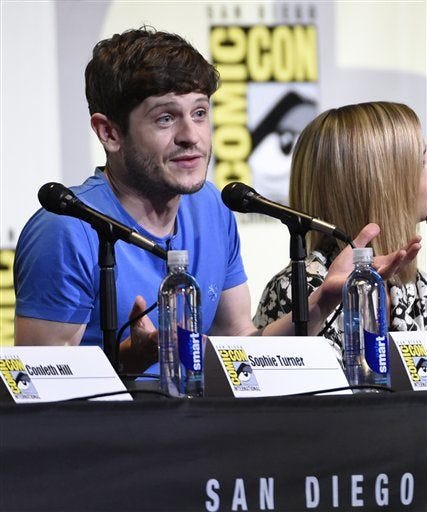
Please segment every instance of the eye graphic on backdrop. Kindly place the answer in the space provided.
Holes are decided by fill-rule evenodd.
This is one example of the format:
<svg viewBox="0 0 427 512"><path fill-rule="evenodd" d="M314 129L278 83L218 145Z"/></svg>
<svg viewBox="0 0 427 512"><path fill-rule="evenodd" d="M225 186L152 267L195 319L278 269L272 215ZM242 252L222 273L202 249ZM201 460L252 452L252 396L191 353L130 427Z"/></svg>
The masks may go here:
<svg viewBox="0 0 427 512"><path fill-rule="evenodd" d="M253 176L253 185L260 194L280 202L287 202L288 188L292 151L301 131L316 116L316 103L300 91L287 91L272 105L255 126L251 129L252 141L252 151L249 161Z"/></svg>

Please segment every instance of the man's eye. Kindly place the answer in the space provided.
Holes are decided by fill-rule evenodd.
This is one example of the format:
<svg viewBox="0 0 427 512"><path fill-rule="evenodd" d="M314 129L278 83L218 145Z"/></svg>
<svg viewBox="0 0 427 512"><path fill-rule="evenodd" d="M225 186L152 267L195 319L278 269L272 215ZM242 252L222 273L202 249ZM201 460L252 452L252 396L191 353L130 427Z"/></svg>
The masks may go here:
<svg viewBox="0 0 427 512"><path fill-rule="evenodd" d="M195 117L201 119L205 118L207 115L207 111L204 109L200 109L195 112Z"/></svg>
<svg viewBox="0 0 427 512"><path fill-rule="evenodd" d="M167 114L160 116L157 120L158 123L163 124L169 124L172 120L173 119L171 115L170 114Z"/></svg>

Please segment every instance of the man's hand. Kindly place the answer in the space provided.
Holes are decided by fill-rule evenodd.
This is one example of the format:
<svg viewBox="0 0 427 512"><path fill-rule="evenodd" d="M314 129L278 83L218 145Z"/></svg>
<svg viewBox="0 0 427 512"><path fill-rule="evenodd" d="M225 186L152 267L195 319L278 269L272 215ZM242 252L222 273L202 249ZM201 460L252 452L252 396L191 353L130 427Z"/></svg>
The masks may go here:
<svg viewBox="0 0 427 512"><path fill-rule="evenodd" d="M140 373L144 371L158 360L158 332L155 328L149 317L146 315L132 324L130 328L131 336L120 344L120 358L124 371L130 373ZM128 319L134 318L147 309L146 303L142 296L137 296Z"/></svg>

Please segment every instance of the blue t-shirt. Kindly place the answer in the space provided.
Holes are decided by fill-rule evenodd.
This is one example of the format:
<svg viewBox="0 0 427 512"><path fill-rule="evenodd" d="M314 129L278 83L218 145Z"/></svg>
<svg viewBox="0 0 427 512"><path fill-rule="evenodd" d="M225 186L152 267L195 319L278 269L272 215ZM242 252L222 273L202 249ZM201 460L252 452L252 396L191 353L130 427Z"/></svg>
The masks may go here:
<svg viewBox="0 0 427 512"><path fill-rule="evenodd" d="M21 233L16 250L14 273L16 297L16 314L20 316L69 323L88 324L81 343L102 346L102 333L100 328L98 244L98 233L86 222L68 216L56 215L41 208L28 222ZM141 227L125 210L113 192L101 169L96 169L95 174L78 187L72 187L73 191L84 203L126 225L152 240L165 249L186 249L189 253L189 271L197 280L201 288L202 306L202 333L208 333L214 319L222 291L236 286L247 281L240 254L240 243L234 216L222 203L218 190L208 181L198 193L182 196L177 216L175 234L162 238L155 237ZM127 321L136 296L142 295L149 306L157 300L158 289L167 272L166 262L144 250L120 240L115 243L118 328ZM154 324L158 326L157 309L149 315Z"/></svg>

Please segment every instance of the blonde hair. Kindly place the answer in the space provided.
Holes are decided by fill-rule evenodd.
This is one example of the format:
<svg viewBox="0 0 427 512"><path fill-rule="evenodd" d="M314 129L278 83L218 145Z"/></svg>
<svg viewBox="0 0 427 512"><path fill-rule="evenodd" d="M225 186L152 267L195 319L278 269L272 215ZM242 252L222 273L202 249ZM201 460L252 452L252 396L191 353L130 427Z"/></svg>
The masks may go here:
<svg viewBox="0 0 427 512"><path fill-rule="evenodd" d="M424 146L419 119L407 105L385 102L371 102L332 109L319 115L302 131L293 154L290 184L290 205L297 210L301 210L338 226L353 238L368 222L376 222L380 227L382 233L371 242L375 254L384 254L392 252L406 244L416 234L418 194ZM307 251L324 248L331 242L326 236L312 231L307 237ZM416 263L410 266L398 276L404 282L415 279Z"/></svg>

